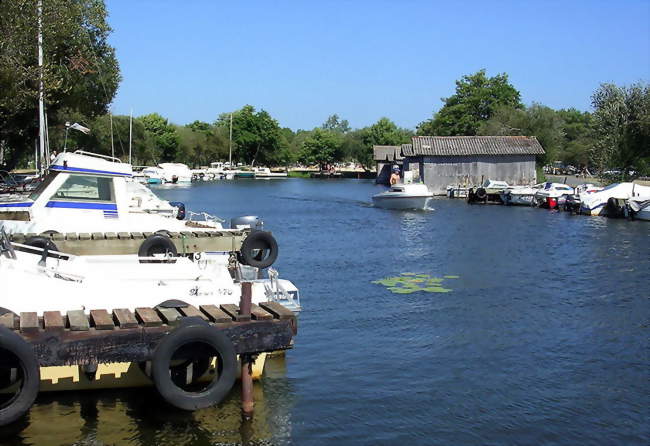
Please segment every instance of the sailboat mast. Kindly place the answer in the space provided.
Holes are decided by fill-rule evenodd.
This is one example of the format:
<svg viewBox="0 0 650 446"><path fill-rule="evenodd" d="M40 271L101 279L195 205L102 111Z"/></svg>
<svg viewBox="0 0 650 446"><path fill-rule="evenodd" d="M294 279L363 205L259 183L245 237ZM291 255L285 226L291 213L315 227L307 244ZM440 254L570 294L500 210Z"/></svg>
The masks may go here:
<svg viewBox="0 0 650 446"><path fill-rule="evenodd" d="M233 119L233 115L231 112L230 117L230 127L229 146L229 164L232 169L232 137Z"/></svg>
<svg viewBox="0 0 650 446"><path fill-rule="evenodd" d="M113 126L113 123L112 112L109 112L110 125L111 139L111 150L112 155L110 155L114 158L115 157L114 148Z"/></svg>
<svg viewBox="0 0 650 446"><path fill-rule="evenodd" d="M46 157L45 139L46 129L44 105L44 91L43 68L43 47L42 24L42 0L38 0L37 4L38 16L38 54L39 78L39 153L41 161L41 173L44 173L45 167L49 166L49 161Z"/></svg>
<svg viewBox="0 0 650 446"><path fill-rule="evenodd" d="M132 164L132 119L133 111L132 108L130 113L129 132L129 164Z"/></svg>

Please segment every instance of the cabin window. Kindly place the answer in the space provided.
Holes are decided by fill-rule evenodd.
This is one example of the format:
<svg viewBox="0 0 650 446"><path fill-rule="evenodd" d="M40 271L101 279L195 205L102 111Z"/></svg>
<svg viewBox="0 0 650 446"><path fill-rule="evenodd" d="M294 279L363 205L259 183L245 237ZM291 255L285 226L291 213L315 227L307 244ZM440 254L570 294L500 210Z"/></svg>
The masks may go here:
<svg viewBox="0 0 650 446"><path fill-rule="evenodd" d="M34 201L37 200L40 195L47 189L54 179L58 176L58 172L51 171L45 178L29 196L29 199Z"/></svg>
<svg viewBox="0 0 650 446"><path fill-rule="evenodd" d="M79 175L71 175L63 184L54 195L52 199L74 200L95 201L99 201L114 202L114 196L112 182L112 178L106 177Z"/></svg>

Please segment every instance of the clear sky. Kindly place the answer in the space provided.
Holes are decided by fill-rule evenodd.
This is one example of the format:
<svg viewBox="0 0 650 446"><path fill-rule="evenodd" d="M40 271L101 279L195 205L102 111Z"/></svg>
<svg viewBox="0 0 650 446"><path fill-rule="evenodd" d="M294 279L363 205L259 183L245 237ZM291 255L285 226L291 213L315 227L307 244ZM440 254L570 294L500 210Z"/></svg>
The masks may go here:
<svg viewBox="0 0 650 446"><path fill-rule="evenodd" d="M157 111L178 125L198 120L213 122L219 113L232 111L246 104L267 110L284 127L310 129L323 123L329 115L336 113L356 128L367 126L384 115L403 127L413 128L441 106L440 98L453 94L456 79L485 67L489 76L505 71L527 105L535 101L554 108L574 107L589 111L591 95L602 81L621 85L650 80L650 0L593 1L417 1L413 0L373 1L292 1L106 0L110 23L114 30L109 42L116 48L123 79L113 106L114 114L128 114L132 107L136 116Z"/></svg>

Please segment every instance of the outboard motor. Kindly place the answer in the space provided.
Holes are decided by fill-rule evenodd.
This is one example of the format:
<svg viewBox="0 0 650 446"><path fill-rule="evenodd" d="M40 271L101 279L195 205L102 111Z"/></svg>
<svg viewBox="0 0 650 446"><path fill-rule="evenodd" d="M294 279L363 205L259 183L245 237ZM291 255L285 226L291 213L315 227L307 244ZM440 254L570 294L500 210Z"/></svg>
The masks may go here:
<svg viewBox="0 0 650 446"><path fill-rule="evenodd" d="M170 202L169 204L174 207L178 209L176 218L179 220L184 220L186 216L186 209L184 203L180 202Z"/></svg>
<svg viewBox="0 0 650 446"><path fill-rule="evenodd" d="M249 228L253 230L263 230L264 224L262 219L256 216L239 216L241 217L232 218L230 224L231 229L236 229Z"/></svg>

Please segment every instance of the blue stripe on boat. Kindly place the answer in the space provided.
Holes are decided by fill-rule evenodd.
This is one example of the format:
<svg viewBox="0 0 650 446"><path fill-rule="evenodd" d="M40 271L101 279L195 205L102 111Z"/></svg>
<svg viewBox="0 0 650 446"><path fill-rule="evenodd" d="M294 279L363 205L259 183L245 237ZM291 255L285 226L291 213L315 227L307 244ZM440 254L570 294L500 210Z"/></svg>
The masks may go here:
<svg viewBox="0 0 650 446"><path fill-rule="evenodd" d="M117 207L115 204L101 203L75 202L61 201L49 201L45 207L54 208L81 209L96 210L113 211L117 211Z"/></svg>
<svg viewBox="0 0 650 446"><path fill-rule="evenodd" d="M26 202L22 203L0 203L0 207L31 207L33 204L33 202Z"/></svg>
<svg viewBox="0 0 650 446"><path fill-rule="evenodd" d="M52 170L65 172L80 173L84 173L101 174L110 175L131 177L133 175L129 173L124 173L108 171L80 168L70 167L57 165L53 165L49 167Z"/></svg>

